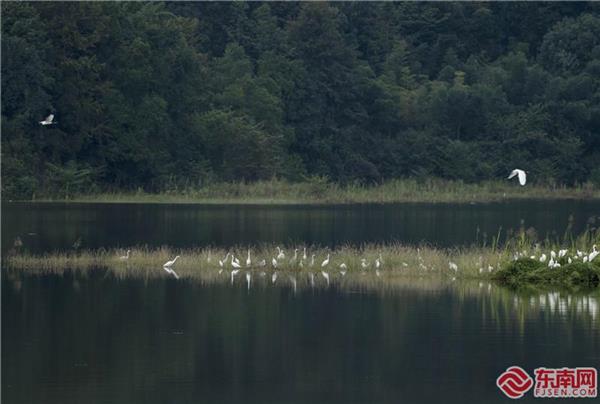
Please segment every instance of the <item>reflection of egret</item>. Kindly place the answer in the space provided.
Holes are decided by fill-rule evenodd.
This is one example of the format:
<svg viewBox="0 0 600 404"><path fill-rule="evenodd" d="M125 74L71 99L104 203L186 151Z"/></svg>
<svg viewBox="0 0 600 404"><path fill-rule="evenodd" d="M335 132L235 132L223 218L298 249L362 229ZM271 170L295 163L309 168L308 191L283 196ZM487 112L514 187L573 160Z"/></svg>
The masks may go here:
<svg viewBox="0 0 600 404"><path fill-rule="evenodd" d="M310 283L311 283L311 287L313 287L314 289L315 284L314 273L311 272L307 275L309 275Z"/></svg>
<svg viewBox="0 0 600 404"><path fill-rule="evenodd" d="M273 285L276 282L278 275L276 271L272 274L272 278L271 278Z"/></svg>
<svg viewBox="0 0 600 404"><path fill-rule="evenodd" d="M240 270L239 269L235 269L231 271L231 282L232 286L234 282L234 276L238 274Z"/></svg>
<svg viewBox="0 0 600 404"><path fill-rule="evenodd" d="M322 276L326 279L327 283L327 286L329 286L329 281L330 283L329 277L329 273L325 272L326 271L321 271Z"/></svg>
<svg viewBox="0 0 600 404"><path fill-rule="evenodd" d="M163 264L163 267L170 267L175 264L176 261L179 257L180 259L180 256L176 256L174 259Z"/></svg>
<svg viewBox="0 0 600 404"><path fill-rule="evenodd" d="M297 289L297 281L295 277L293 276L289 276L289 279L292 285L294 294L296 293Z"/></svg>
<svg viewBox="0 0 600 404"><path fill-rule="evenodd" d="M328 252L327 258L322 262L321 267L323 268L327 266L329 264L330 260L330 255Z"/></svg>
<svg viewBox="0 0 600 404"><path fill-rule="evenodd" d="M251 280L251 276L250 272L248 272L246 273L247 289L250 290Z"/></svg>
<svg viewBox="0 0 600 404"><path fill-rule="evenodd" d="M164 266L163 269L168 273L172 275L177 279L179 279L179 277L175 271L169 266ZM174 259L173 262L175 261Z"/></svg>
<svg viewBox="0 0 600 404"><path fill-rule="evenodd" d="M375 264L376 269L379 269L381 267L382 259L381 254L378 255L380 256L376 259Z"/></svg>
<svg viewBox="0 0 600 404"><path fill-rule="evenodd" d="M128 260L130 256L130 251L128 248L126 255L118 257L122 260Z"/></svg>

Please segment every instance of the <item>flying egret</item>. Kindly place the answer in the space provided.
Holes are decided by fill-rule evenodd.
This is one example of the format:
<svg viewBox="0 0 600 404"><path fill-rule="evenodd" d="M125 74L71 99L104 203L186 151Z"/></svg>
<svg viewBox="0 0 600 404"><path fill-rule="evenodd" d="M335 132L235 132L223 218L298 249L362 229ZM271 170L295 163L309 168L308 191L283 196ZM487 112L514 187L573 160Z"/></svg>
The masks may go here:
<svg viewBox="0 0 600 404"><path fill-rule="evenodd" d="M518 180L521 186L524 186L526 183L526 172L520 169L514 169L510 174L508 178L508 179L512 179L513 177L518 176Z"/></svg>
<svg viewBox="0 0 600 404"><path fill-rule="evenodd" d="M163 267L170 267L175 263L178 258L180 258L180 256L176 256L174 259L163 264Z"/></svg>
<svg viewBox="0 0 600 404"><path fill-rule="evenodd" d="M53 121L54 117L54 114L49 114L44 120L39 122L42 126L51 125L55 124L58 123Z"/></svg>
<svg viewBox="0 0 600 404"><path fill-rule="evenodd" d="M130 256L130 251L128 248L126 255L118 257L122 260L128 260Z"/></svg>
<svg viewBox="0 0 600 404"><path fill-rule="evenodd" d="M248 249L248 253L247 257L246 264L247 267L251 266L251 260L250 253L250 249Z"/></svg>
<svg viewBox="0 0 600 404"><path fill-rule="evenodd" d="M323 268L327 266L329 264L330 260L330 255L328 252L327 258L322 262L321 267Z"/></svg>

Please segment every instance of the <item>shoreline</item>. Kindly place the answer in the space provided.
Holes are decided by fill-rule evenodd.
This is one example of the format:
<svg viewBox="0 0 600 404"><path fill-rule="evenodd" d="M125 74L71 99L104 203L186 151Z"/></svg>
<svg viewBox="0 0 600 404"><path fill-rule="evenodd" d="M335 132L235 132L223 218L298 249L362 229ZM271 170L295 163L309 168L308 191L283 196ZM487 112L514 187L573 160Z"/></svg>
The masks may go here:
<svg viewBox="0 0 600 404"><path fill-rule="evenodd" d="M155 193L142 191L122 192L104 192L88 194L77 194L67 197L56 197L46 196L23 200L3 200L3 202L72 203L148 203L195 204L216 205L220 204L237 205L334 205L367 204L422 203L477 203L506 202L522 200L600 200L600 188L591 186L567 187L548 187L529 185L523 187L507 181L494 181L471 184L455 181L429 179L424 181L410 180L392 180L375 186L348 185L344 186L327 182L309 182L291 183L279 180L261 181L253 183L216 183L197 188L191 188Z"/></svg>

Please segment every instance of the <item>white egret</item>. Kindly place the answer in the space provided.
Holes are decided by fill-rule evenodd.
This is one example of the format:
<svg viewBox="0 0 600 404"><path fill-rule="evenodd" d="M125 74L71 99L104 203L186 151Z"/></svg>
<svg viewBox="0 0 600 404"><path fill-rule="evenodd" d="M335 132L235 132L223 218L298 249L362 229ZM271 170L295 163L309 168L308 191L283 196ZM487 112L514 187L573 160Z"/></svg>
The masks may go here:
<svg viewBox="0 0 600 404"><path fill-rule="evenodd" d="M294 251L294 255L290 261L289 264L291 265L295 263L297 259L298 253L298 249L295 249Z"/></svg>
<svg viewBox="0 0 600 404"><path fill-rule="evenodd" d="M551 250L550 254L552 259L555 259L556 257L556 252L553 250Z"/></svg>
<svg viewBox="0 0 600 404"><path fill-rule="evenodd" d="M449 269L455 272L459 271L458 270L458 267L456 263L452 262L449 262Z"/></svg>
<svg viewBox="0 0 600 404"><path fill-rule="evenodd" d="M570 256L568 259L568 264L571 264L572 262L572 260Z"/></svg>
<svg viewBox="0 0 600 404"><path fill-rule="evenodd" d="M380 253L378 258L376 259L375 264L376 269L379 269L381 266L382 262L382 258L381 253Z"/></svg>
<svg viewBox="0 0 600 404"><path fill-rule="evenodd" d="M225 258L221 260L219 260L219 265L222 269L224 266L224 265L226 262L230 254L229 252L228 252Z"/></svg>
<svg viewBox="0 0 600 404"><path fill-rule="evenodd" d="M275 268L277 268L278 264L277 260L274 258L272 258L272 266Z"/></svg>
<svg viewBox="0 0 600 404"><path fill-rule="evenodd" d="M368 268L370 264L366 262L366 260L367 259L363 258L361 260L361 266L363 270Z"/></svg>
<svg viewBox="0 0 600 404"><path fill-rule="evenodd" d="M128 248L126 255L118 257L120 258L118 259L124 260L128 260L130 256L130 251Z"/></svg>
<svg viewBox="0 0 600 404"><path fill-rule="evenodd" d="M315 260L315 254L312 254L311 259L310 265L308 266L312 267L314 266Z"/></svg>
<svg viewBox="0 0 600 404"><path fill-rule="evenodd" d="M242 266L238 263L240 262L234 258L233 254L232 253L231 260L231 264L234 268L238 269Z"/></svg>
<svg viewBox="0 0 600 404"><path fill-rule="evenodd" d="M285 258L285 254L283 250L278 246L277 247L278 252L277 259L280 260L281 260Z"/></svg>
<svg viewBox="0 0 600 404"><path fill-rule="evenodd" d="M343 263L339 265L340 270L340 274L343 276L345 276L347 272L347 265L344 263Z"/></svg>
<svg viewBox="0 0 600 404"><path fill-rule="evenodd" d="M303 260L306 261L307 259L306 247L304 247L303 250Z"/></svg>
<svg viewBox="0 0 600 404"><path fill-rule="evenodd" d="M180 256L176 256L174 259L163 264L163 267L170 267L174 264L175 264L176 261L179 257L180 259Z"/></svg>
<svg viewBox="0 0 600 404"><path fill-rule="evenodd" d="M250 253L250 249L248 249L248 253L247 257L246 264L247 267L251 266L251 260Z"/></svg>
<svg viewBox="0 0 600 404"><path fill-rule="evenodd" d="M299 267L302 268L304 267L304 261L302 258L299 263Z"/></svg>
<svg viewBox="0 0 600 404"><path fill-rule="evenodd" d="M54 114L49 114L44 120L39 122L42 126L51 125L58 123L54 121L53 122L54 116Z"/></svg>
<svg viewBox="0 0 600 404"><path fill-rule="evenodd" d="M567 254L568 250L569 249L560 249L558 253L558 257L561 258L565 256Z"/></svg>
<svg viewBox="0 0 600 404"><path fill-rule="evenodd" d="M508 179L512 179L513 177L518 176L518 180L521 186L524 186L526 183L526 172L520 169L514 169L510 174L508 178Z"/></svg>
<svg viewBox="0 0 600 404"><path fill-rule="evenodd" d="M542 254L539 259L540 262L545 262L547 258L546 254Z"/></svg>
<svg viewBox="0 0 600 404"><path fill-rule="evenodd" d="M328 252L327 258L322 262L321 267L323 268L327 266L329 264L330 260L330 255Z"/></svg>
<svg viewBox="0 0 600 404"><path fill-rule="evenodd" d="M588 258L588 262L590 262L596 258L600 252L598 251L597 250L597 246L595 245L593 245L593 251L589 254Z"/></svg>
<svg viewBox="0 0 600 404"><path fill-rule="evenodd" d="M207 257L207 263L210 263L211 261L211 253L209 249Z"/></svg>

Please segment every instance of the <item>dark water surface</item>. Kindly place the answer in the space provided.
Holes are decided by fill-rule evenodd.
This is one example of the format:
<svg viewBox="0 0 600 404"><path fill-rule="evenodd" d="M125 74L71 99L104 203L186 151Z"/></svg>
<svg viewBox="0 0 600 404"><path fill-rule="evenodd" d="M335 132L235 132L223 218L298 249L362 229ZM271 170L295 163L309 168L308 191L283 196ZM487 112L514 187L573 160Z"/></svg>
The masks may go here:
<svg viewBox="0 0 600 404"><path fill-rule="evenodd" d="M22 276L4 273L2 290L2 403L379 403L474 403L507 402L495 385L497 376L510 365L519 365L531 373L535 367L600 366L600 337L598 296L549 294L518 296L494 286L460 285L428 287L425 283L390 292L303 288L294 293L290 287L259 286L247 291L243 283L205 286L190 281L162 280L119 280L100 274L82 278L51 276ZM534 401L531 392L521 401Z"/></svg>
<svg viewBox="0 0 600 404"><path fill-rule="evenodd" d="M18 235L23 241L24 247L35 252L70 249L77 240L81 240L81 248L123 247L147 244L153 246L194 247L208 245L227 246L265 242L318 244L332 247L343 243L386 242L419 243L423 241L441 246L467 245L487 238L488 242L502 226L503 231L518 229L522 220L526 227L534 227L540 236L562 236L569 222L569 216L573 216L573 231L577 233L584 229L589 218L600 214L600 201L530 201L466 204L403 204L381 205L285 206L133 204L116 204L4 203L2 209L2 250L6 252Z"/></svg>

